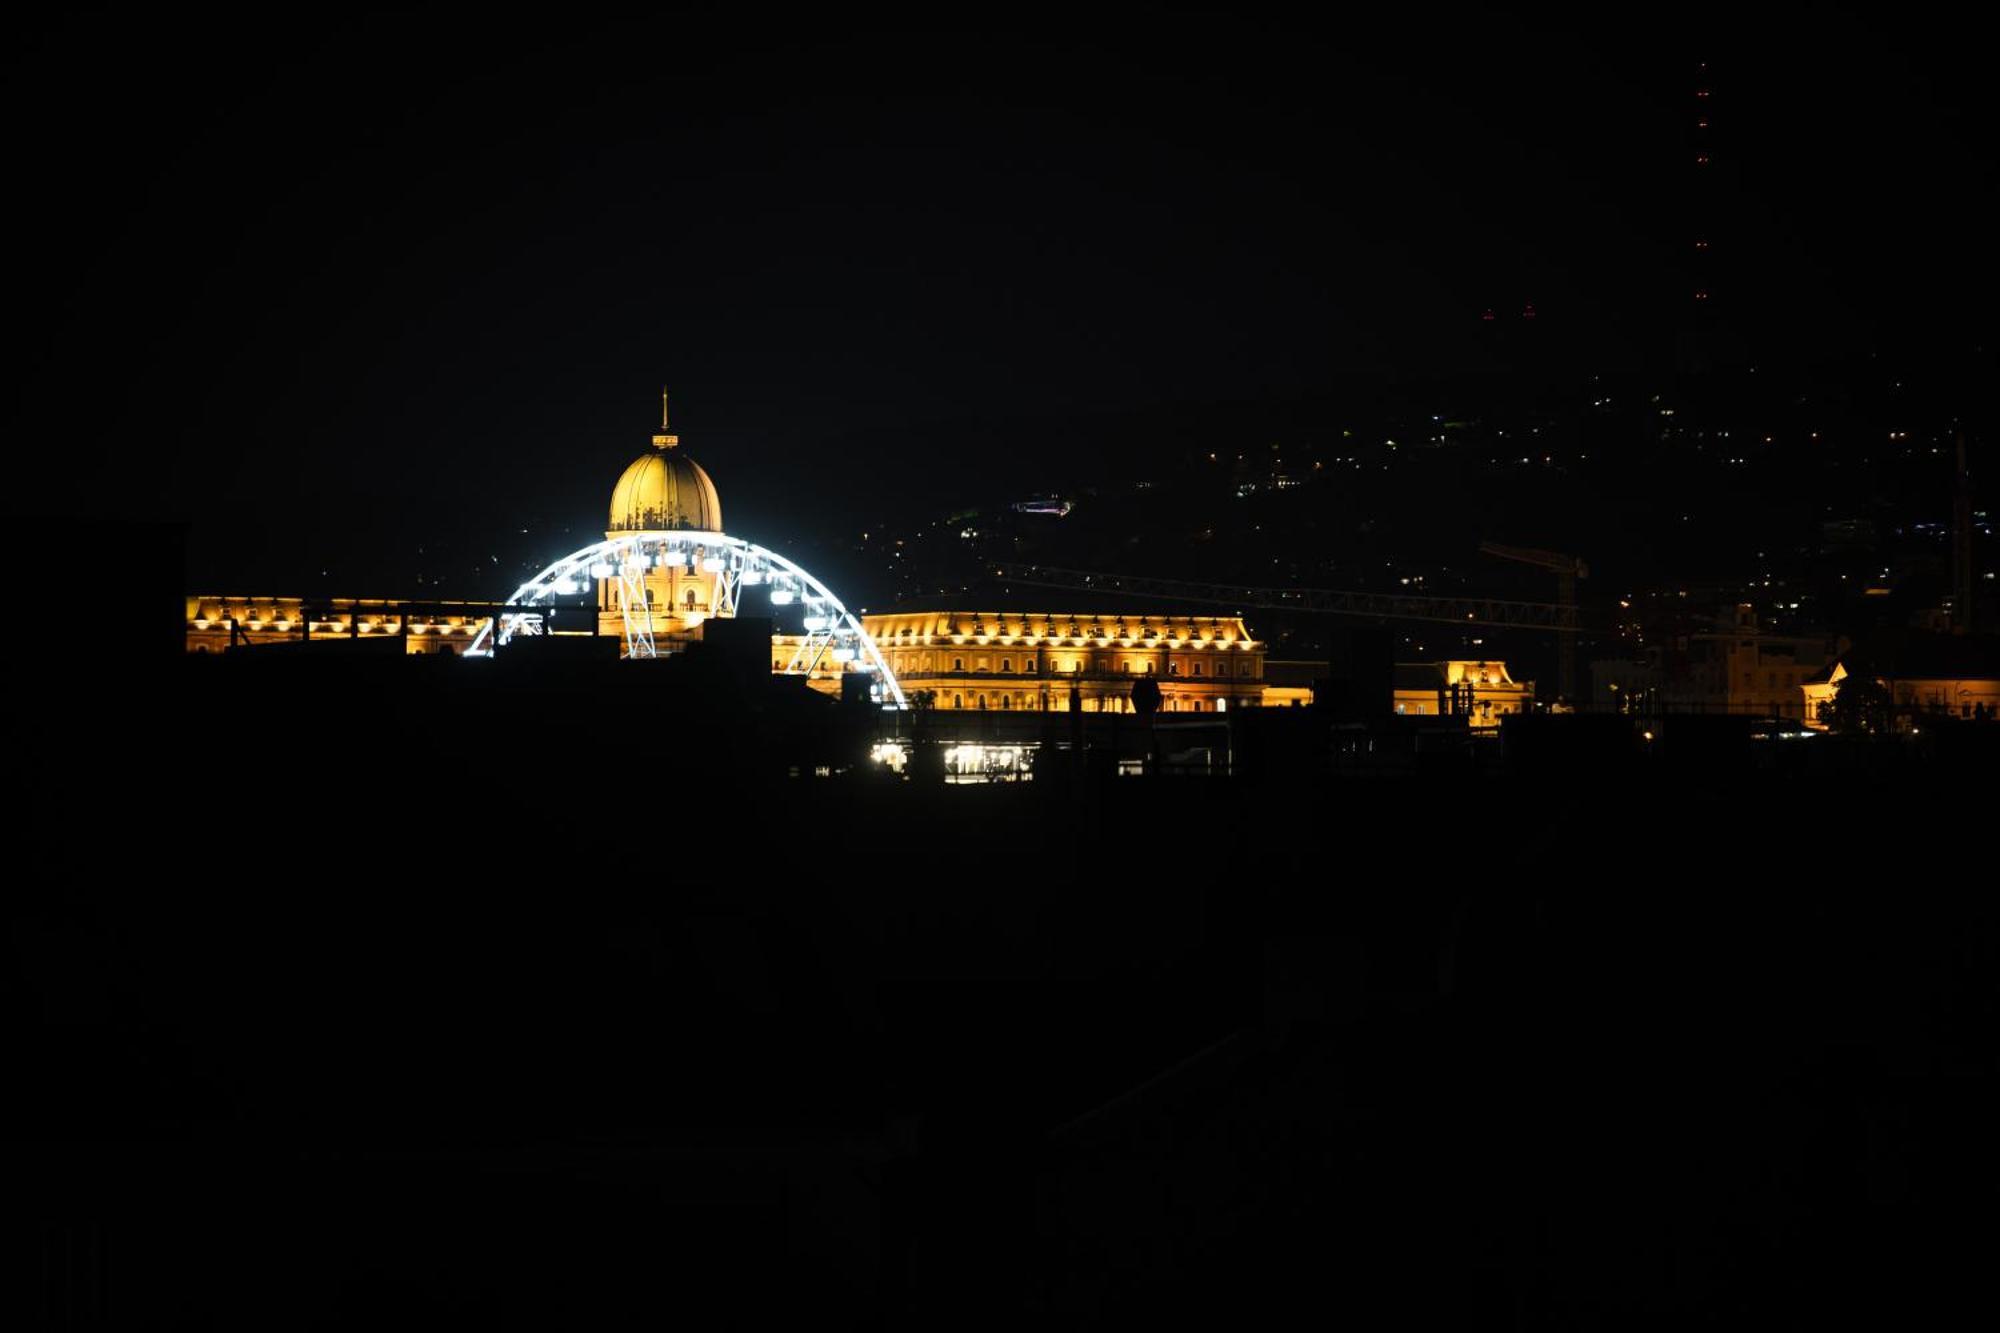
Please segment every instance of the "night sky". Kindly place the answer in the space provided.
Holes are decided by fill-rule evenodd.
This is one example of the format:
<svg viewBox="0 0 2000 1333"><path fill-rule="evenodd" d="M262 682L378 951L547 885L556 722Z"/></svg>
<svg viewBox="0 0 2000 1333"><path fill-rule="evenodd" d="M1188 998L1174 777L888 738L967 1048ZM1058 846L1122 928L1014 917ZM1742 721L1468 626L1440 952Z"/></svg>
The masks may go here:
<svg viewBox="0 0 2000 1333"><path fill-rule="evenodd" d="M760 540L843 531L861 510L930 503L968 485L1062 486L1091 462L1045 423L1175 409L1315 400L1345 373L1423 375L1477 367L1484 308L1511 319L1531 300L1552 355L1603 368L1666 367L1686 306L1695 61L1710 61L1717 161L1706 230L1724 242L1718 307L1750 347L1807 359L1976 337L1994 310L1994 152L1970 45L1925 28L1741 31L1720 10L1661 14L1644 27L1563 29L1524 15L1433 17L1405 26L1264 27L1216 14L1091 27L1058 10L999 26L876 28L786 16L738 26L698 15L601 24L324 15L254 22L157 11L81 14L8 44L17 385L9 404L17 478L8 507L64 515L193 521L193 577L283 579L316 562L385 579L410 532L596 526L616 472L645 443L662 382L675 386L676 430L718 481L733 532Z"/></svg>

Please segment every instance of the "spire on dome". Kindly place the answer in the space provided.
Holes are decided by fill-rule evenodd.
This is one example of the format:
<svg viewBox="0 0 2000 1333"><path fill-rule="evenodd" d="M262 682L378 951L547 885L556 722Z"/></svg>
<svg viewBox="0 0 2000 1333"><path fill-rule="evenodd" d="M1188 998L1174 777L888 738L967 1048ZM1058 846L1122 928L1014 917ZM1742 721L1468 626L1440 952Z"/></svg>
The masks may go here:
<svg viewBox="0 0 2000 1333"><path fill-rule="evenodd" d="M655 448L669 450L678 446L678 436L669 433L669 391L663 386L662 395L662 417L660 430L651 439Z"/></svg>

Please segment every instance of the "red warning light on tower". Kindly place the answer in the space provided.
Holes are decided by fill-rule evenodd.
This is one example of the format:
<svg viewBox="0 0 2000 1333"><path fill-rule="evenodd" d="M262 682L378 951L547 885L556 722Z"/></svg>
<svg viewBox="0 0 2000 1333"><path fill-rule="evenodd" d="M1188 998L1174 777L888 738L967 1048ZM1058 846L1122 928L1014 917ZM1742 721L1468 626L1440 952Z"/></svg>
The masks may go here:
<svg viewBox="0 0 2000 1333"><path fill-rule="evenodd" d="M1693 303L1705 307L1711 301L1711 292L1707 285L1710 277L1706 255L1710 248L1710 241L1705 233L1712 227L1712 219L1706 217L1708 200L1694 200L1688 219L1695 234L1691 239L1699 257L1687 275L1696 281L1690 292ZM1707 178L1706 170L1711 164L1711 153L1707 145L1710 138L1710 118L1705 106L1711 95L1707 61L1697 62L1694 95L1700 107L1695 117L1694 166Z"/></svg>

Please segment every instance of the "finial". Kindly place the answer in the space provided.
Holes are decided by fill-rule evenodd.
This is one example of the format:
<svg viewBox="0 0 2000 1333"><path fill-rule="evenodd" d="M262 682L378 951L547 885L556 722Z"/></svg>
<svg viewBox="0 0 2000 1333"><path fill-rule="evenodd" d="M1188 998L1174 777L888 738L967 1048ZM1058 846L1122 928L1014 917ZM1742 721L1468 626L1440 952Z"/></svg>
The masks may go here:
<svg viewBox="0 0 2000 1333"><path fill-rule="evenodd" d="M662 389L662 422L659 432L653 436L652 442L655 447L664 450L671 449L677 446L678 438L669 432L669 394L667 388Z"/></svg>

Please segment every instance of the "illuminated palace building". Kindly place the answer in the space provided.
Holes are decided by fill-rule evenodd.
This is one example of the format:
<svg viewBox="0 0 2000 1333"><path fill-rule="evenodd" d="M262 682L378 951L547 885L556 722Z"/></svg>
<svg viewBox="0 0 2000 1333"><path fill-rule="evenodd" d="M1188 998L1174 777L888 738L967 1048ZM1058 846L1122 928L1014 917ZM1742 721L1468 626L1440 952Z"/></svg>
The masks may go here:
<svg viewBox="0 0 2000 1333"><path fill-rule="evenodd" d="M1065 614L936 607L860 616L860 628L908 699L940 709L1129 711L1133 683L1146 676L1161 684L1163 711L1216 712L1262 702L1262 649L1238 617L1125 613ZM662 539L670 555L633 581L598 573L599 633L626 636L634 620L647 621L657 649L686 642L709 617L735 615L740 599L727 584L728 564L714 570L702 536L722 531L721 506L713 481L664 428L651 448L628 466L614 487L607 538L644 534ZM806 613L805 633L773 635L772 670L802 672L816 688L837 692L840 677L871 666L863 652L817 651L812 632L839 613L831 607Z"/></svg>
<svg viewBox="0 0 2000 1333"><path fill-rule="evenodd" d="M1130 711L1134 683L1148 678L1160 685L1162 712L1220 712L1264 702L1264 645L1254 640L1241 617L1145 613L1075 613L903 609L894 613L866 616L864 622L907 692L921 691L939 709Z"/></svg>
<svg viewBox="0 0 2000 1333"><path fill-rule="evenodd" d="M188 596L186 602L188 652L197 653L219 652L231 647L292 642L308 637L315 640L403 641L407 653L461 653L470 647L490 621L481 604L461 602L422 602L333 598L309 600L296 597L231 596Z"/></svg>
<svg viewBox="0 0 2000 1333"><path fill-rule="evenodd" d="M1162 714L1219 714L1250 707L1309 702L1307 664L1286 664L1280 680L1266 679L1266 650L1239 616L1096 606L968 609L957 604L909 604L884 614L854 615L814 576L771 550L725 533L717 486L668 429L665 411L649 448L626 467L612 490L605 539L554 562L500 604L194 596L186 599L189 652L324 639L400 641L403 651L485 657L525 634L592 635L618 639L621 656L636 658L667 656L702 638L708 622L735 617L747 598L768 601L773 617L770 666L827 693L862 692L884 706L995 713L1050 711L1131 712L1138 683L1156 683ZM1422 678L1397 681L1395 712L1460 712L1487 726L1527 706L1533 686L1509 679L1502 664L1481 662L1415 668ZM578 604L594 592L594 608Z"/></svg>
<svg viewBox="0 0 2000 1333"><path fill-rule="evenodd" d="M837 694L845 678L865 674L877 699L946 710L1130 712L1134 683L1147 678L1160 684L1162 712L1218 712L1264 703L1263 651L1240 617L1102 608L1035 612L924 607L862 617L851 614L826 587L776 553L725 534L718 488L668 428L664 410L661 427L613 486L605 541L558 561L515 592L504 605L334 598L189 596L186 639L191 653L304 640L400 639L404 652L487 655L519 634L574 633L559 609L595 585L595 633L619 639L628 658L669 655L700 639L706 621L734 617L754 587L769 599L774 617L799 629L772 635L772 670L804 676L815 689Z"/></svg>

